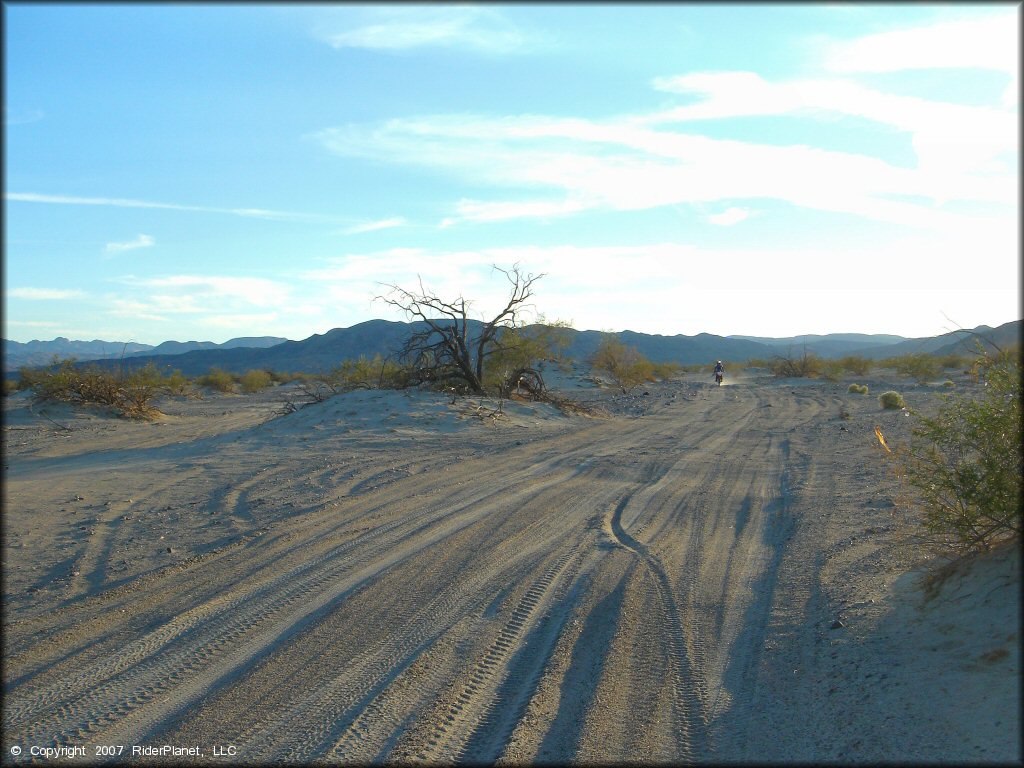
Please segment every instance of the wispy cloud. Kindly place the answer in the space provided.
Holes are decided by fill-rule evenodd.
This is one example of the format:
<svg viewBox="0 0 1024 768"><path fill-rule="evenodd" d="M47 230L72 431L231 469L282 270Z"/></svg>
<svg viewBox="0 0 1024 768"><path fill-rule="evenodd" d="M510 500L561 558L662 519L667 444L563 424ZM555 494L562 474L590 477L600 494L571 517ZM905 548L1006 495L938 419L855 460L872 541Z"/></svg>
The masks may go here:
<svg viewBox="0 0 1024 768"><path fill-rule="evenodd" d="M717 214L708 215L707 219L710 223L721 226L733 226L747 219L750 214L749 210L736 207L730 207L721 213Z"/></svg>
<svg viewBox="0 0 1024 768"><path fill-rule="evenodd" d="M132 295L126 296L116 293L104 297L110 314L139 320L166 321L171 317L186 315L201 316L204 323L209 322L212 317L250 315L253 308L280 311L290 305L290 288L283 283L263 278L228 276L170 275L152 278L122 277L119 282L131 287Z"/></svg>
<svg viewBox="0 0 1024 768"><path fill-rule="evenodd" d="M332 221L336 218L315 214L278 211L254 208L224 208L187 205L121 198L89 197L16 192L7 192L4 199L12 201L70 205L101 206L132 208L143 208L226 214L244 217L283 221L305 222Z"/></svg>
<svg viewBox="0 0 1024 768"><path fill-rule="evenodd" d="M505 285L492 274L491 265L505 266L518 262L529 272L547 274L539 285L537 309L543 312L556 308L559 317L573 320L577 329L611 328L661 333L668 327L691 333L708 330L708 324L721 315L724 294L762 316L766 335L803 332L798 328L775 328L776 302L793 301L825 316L838 305L848 319L868 316L865 297L879 294L877 274L891 275L887 287L926 322L937 313L934 307L961 307L971 316L984 317L996 307L1002 312L1014 312L1017 305L1015 267L1004 255L1014 244L1016 234L978 226L954 236L939 232L916 232L866 250L861 245L837 243L826 248L701 247L688 241L645 244L515 246L462 250L424 248L394 249L350 254L333 258L323 267L300 276L315 283L342 307L391 312L373 297L387 293L386 283L415 288L420 275L437 295L453 298L460 295L476 300L471 311L478 317L503 304ZM934 270L893 270L892 265L906 263L907 254L927 253ZM972 270L959 269L964 253L979 254ZM841 282L836 280L835 264L856 264L858 269L844 271ZM887 320L881 312L874 329L884 333Z"/></svg>
<svg viewBox="0 0 1024 768"><path fill-rule="evenodd" d="M357 224L342 230L342 233L348 235L359 234L404 226L408 223L404 217L393 217L385 219Z"/></svg>
<svg viewBox="0 0 1024 768"><path fill-rule="evenodd" d="M411 7L400 8L378 8L374 10L372 23L324 36L334 48L359 48L383 51L398 51L429 47L459 48L481 53L504 54L523 48L526 39L522 32L501 13L493 9L476 6Z"/></svg>
<svg viewBox="0 0 1024 768"><path fill-rule="evenodd" d="M82 291L70 289L50 289L42 288L25 287L13 289L7 292L8 298L16 298L34 300L62 300L82 297L84 295Z"/></svg>
<svg viewBox="0 0 1024 768"><path fill-rule="evenodd" d="M443 114L391 119L374 125L347 125L323 130L314 135L330 152L388 163L426 167L479 188L481 193L460 198L438 225L561 216L597 210L628 211L683 204L703 204L757 198L781 201L791 205L925 229L960 226L964 220L949 204L984 205L1005 213L1016 208L1019 117L1004 106L965 105L885 92L858 82L849 73L927 66L940 59L949 39L962 39L954 64L1015 70L1019 47L1016 9L976 22L952 23L832 43L819 52L836 75L771 81L752 71L696 72L656 78L651 84L656 91L682 95L682 105L601 119L524 115ZM795 141L788 145L751 140L721 139L699 133L704 121L781 115L811 124L830 125L843 120L869 121L883 134L898 132L907 138L917 160L896 165L866 150L844 152ZM515 192L486 194L482 187Z"/></svg>
<svg viewBox="0 0 1024 768"><path fill-rule="evenodd" d="M145 234L141 234L133 240L125 242L111 242L106 245L106 251L109 253L117 253L141 248L150 247L155 244L155 239L151 236Z"/></svg>
<svg viewBox="0 0 1024 768"><path fill-rule="evenodd" d="M1010 80L1003 97L1004 106L1015 106L1019 100L1020 5L983 16L946 21L924 26L876 33L847 41L834 41L826 46L823 64L831 71L845 73L871 72L875 73L919 69L977 68L1005 72Z"/></svg>
<svg viewBox="0 0 1024 768"><path fill-rule="evenodd" d="M234 300L257 306L277 306L287 302L289 295L288 287L279 282L262 278L227 276L176 275L132 281L139 286L174 292L171 294L158 294L168 305L173 301L182 301L184 297L188 297L188 301L195 302L212 299L217 301ZM190 303L191 308L199 305Z"/></svg>

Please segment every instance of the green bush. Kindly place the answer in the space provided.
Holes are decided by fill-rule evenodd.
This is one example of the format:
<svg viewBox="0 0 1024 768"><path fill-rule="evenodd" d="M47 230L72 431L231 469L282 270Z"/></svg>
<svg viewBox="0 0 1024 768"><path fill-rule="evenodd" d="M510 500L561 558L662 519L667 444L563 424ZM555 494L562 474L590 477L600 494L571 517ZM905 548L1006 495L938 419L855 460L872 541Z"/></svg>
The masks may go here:
<svg viewBox="0 0 1024 768"><path fill-rule="evenodd" d="M840 379L844 371L842 364L836 360L822 360L820 367L822 377L829 381L835 382Z"/></svg>
<svg viewBox="0 0 1024 768"><path fill-rule="evenodd" d="M822 359L813 353L804 352L798 357L776 357L772 364L772 373L778 377L797 377L816 378L822 375L824 368Z"/></svg>
<svg viewBox="0 0 1024 768"><path fill-rule="evenodd" d="M235 387L235 380L231 373L216 367L212 367L208 373L198 378L197 383L201 386L205 386L220 392L229 393L234 391Z"/></svg>
<svg viewBox="0 0 1024 768"><path fill-rule="evenodd" d="M888 391L879 396L879 401L883 408L888 409L902 409L906 405L902 395L900 393L893 391Z"/></svg>
<svg viewBox="0 0 1024 768"><path fill-rule="evenodd" d="M955 386L954 382L951 380L947 380L943 382L943 386L949 388L951 388Z"/></svg>
<svg viewBox="0 0 1024 768"><path fill-rule="evenodd" d="M591 359L591 363L595 369L607 373L622 389L629 389L641 383L655 380L655 371L654 364L632 347L627 346L614 334L607 333L603 338Z"/></svg>
<svg viewBox="0 0 1024 768"><path fill-rule="evenodd" d="M849 355L839 358L837 361L844 370L854 375L861 376L867 375L870 371L873 364L871 360L860 356Z"/></svg>
<svg viewBox="0 0 1024 768"><path fill-rule="evenodd" d="M912 377L918 382L926 382L938 376L941 370L938 358L926 353L904 355L895 359L894 366L897 373Z"/></svg>
<svg viewBox="0 0 1024 768"><path fill-rule="evenodd" d="M869 390L868 386L863 384L851 383L848 388L848 392L851 393L866 395L868 394Z"/></svg>
<svg viewBox="0 0 1024 768"><path fill-rule="evenodd" d="M105 369L95 364L81 369L76 366L73 358L59 360L55 358L50 368L35 374L31 379L35 399L40 402L53 401L77 404L98 404L114 408L130 418L151 418L158 412L150 403L161 387L162 379L154 365L150 364L145 367L126 374Z"/></svg>
<svg viewBox="0 0 1024 768"><path fill-rule="evenodd" d="M984 550L1006 540L1019 539L1021 532L1022 477L1024 473L1021 439L1021 374L1019 357L996 354L983 356L975 368L985 384L979 396L949 395L935 417L918 417L910 447L897 453L901 470L923 509L923 526L942 545L963 551Z"/></svg>
<svg viewBox="0 0 1024 768"><path fill-rule="evenodd" d="M191 394L193 389L191 380L184 376L179 369L176 369L165 377L163 384L165 390L171 394L178 395L187 395Z"/></svg>
<svg viewBox="0 0 1024 768"><path fill-rule="evenodd" d="M239 385L242 392L249 394L255 393L264 390L272 384L272 378L269 372L262 370L249 370L239 378Z"/></svg>
<svg viewBox="0 0 1024 768"><path fill-rule="evenodd" d="M967 366L970 360L964 356L954 353L950 353L941 356L937 356L936 360L939 366L943 369L962 369Z"/></svg>

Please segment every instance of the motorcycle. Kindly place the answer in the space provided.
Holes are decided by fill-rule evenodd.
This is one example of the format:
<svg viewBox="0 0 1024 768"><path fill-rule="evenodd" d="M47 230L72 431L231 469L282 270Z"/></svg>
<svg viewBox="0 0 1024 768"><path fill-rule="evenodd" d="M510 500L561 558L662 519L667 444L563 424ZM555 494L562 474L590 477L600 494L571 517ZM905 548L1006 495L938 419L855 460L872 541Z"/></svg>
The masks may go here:
<svg viewBox="0 0 1024 768"><path fill-rule="evenodd" d="M715 383L720 386L722 384L724 373L718 370L715 374Z"/></svg>

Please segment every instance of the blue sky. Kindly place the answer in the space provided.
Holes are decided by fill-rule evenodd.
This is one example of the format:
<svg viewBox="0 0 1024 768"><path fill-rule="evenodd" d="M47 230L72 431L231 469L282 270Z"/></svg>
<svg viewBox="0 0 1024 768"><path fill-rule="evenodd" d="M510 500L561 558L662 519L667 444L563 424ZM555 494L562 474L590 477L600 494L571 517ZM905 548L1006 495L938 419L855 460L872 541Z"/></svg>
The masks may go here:
<svg viewBox="0 0 1024 768"><path fill-rule="evenodd" d="M803 333L858 332L924 336L1019 318L1019 7L1012 4L764 4L204 5L73 5L5 3L5 25L5 338L21 341L65 337L150 343L270 335L299 339L373 318L403 319L375 296L418 280L445 297L469 297L481 317L500 307L506 285L491 265L546 274L536 285L536 310L582 329L787 336Z"/></svg>

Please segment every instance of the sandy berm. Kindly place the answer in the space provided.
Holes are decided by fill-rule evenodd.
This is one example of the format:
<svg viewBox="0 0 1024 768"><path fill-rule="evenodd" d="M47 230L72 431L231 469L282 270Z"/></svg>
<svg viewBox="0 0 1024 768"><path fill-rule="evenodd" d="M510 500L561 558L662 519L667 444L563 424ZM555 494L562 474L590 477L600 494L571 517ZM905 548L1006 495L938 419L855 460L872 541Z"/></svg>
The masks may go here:
<svg viewBox="0 0 1024 768"><path fill-rule="evenodd" d="M936 590L924 590L920 577L935 565L914 542L912 513L894 503L900 488L873 430L878 425L892 445L909 437L910 417L880 408L876 394L897 387L915 409L936 408L943 387L874 376L869 396L847 393L847 383L731 376L720 389L700 374L622 392L596 388L583 371L557 380L562 392L602 412L567 415L546 404L451 398L437 393L356 391L282 415L289 390L160 401L164 415L150 424L8 396L4 405L4 761L25 762L30 746L173 745L204 750L176 762L489 763L1020 761L1019 627L1020 557L1012 547L962 567ZM217 745L233 747L230 757L212 757Z"/></svg>

